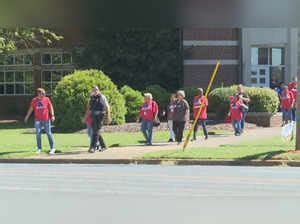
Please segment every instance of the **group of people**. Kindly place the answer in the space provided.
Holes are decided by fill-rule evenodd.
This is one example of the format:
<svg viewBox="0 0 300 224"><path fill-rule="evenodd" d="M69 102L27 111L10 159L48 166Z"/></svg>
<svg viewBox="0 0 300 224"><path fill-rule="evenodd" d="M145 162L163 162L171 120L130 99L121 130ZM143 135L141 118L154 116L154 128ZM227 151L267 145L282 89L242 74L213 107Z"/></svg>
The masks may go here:
<svg viewBox="0 0 300 224"><path fill-rule="evenodd" d="M166 108L163 112L163 116L167 116L167 122L169 130L169 142L173 142L175 141L179 144L182 142L184 129L185 129L186 125L190 118L190 108L189 104L185 99L185 93L182 89L176 92L178 93L170 95L170 101ZM235 131L235 135L241 135L245 126L245 120L248 110L248 104L250 100L249 96L244 91L242 85L238 85L236 94L230 98L230 110L229 114ZM144 93L144 102L140 109L141 129L146 141L146 145L152 145L152 137L153 125L158 121L158 105L152 98L151 93ZM208 99L204 96L204 92L202 88L198 88L198 94L193 99L192 103L193 119L197 119L194 128L192 141L197 140L199 126L201 126L203 131L204 139L208 140L208 133L206 124L207 122L207 115Z"/></svg>
<svg viewBox="0 0 300 224"><path fill-rule="evenodd" d="M296 121L296 117L297 97L297 77L294 77L292 82L288 83L287 85L283 82L280 83L279 87L276 87L275 90L277 92L280 102L280 109L282 113L282 125L284 125L291 122L295 122Z"/></svg>
<svg viewBox="0 0 300 224"><path fill-rule="evenodd" d="M93 153L97 150L102 151L108 149L100 132L100 130L106 117L107 123L111 123L111 112L109 104L106 97L102 94L97 86L94 86L92 90L88 105L86 109L85 120L90 141L89 152ZM50 146L49 154L55 154L54 138L51 129L51 122L55 121L54 110L50 99L47 97L44 89L38 88L36 97L32 99L30 106L24 120L26 122L34 110L37 148L39 154L42 150L41 135L43 127L47 135ZM163 112L163 116L166 116L169 130L169 142L177 142L179 145L183 139L183 135L186 125L190 118L190 108L189 104L185 99L185 93L182 89L171 95L169 103ZM232 123L235 135L238 136L244 132L246 115L249 109L249 104L250 100L249 96L245 93L242 85L238 85L236 93L230 97L229 113L228 117ZM145 138L146 145L152 145L152 139L153 127L160 124L158 116L159 108L158 104L154 101L151 93L144 93L144 101L140 108L141 130ZM286 86L283 82L276 90L280 99L280 106L283 116L283 124L296 120L297 78ZM192 141L197 140L199 125L203 130L204 140L208 139L208 133L206 125L207 121L207 115L208 99L204 96L204 92L202 88L198 88L198 94L193 99L192 103L193 119L197 119L194 127Z"/></svg>

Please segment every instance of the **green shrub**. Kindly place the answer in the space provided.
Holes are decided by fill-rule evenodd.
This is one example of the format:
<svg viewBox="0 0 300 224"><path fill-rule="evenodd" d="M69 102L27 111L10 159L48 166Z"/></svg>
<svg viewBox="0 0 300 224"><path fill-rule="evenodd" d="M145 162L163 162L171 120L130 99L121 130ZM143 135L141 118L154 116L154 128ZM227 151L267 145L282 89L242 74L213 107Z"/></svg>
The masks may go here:
<svg viewBox="0 0 300 224"><path fill-rule="evenodd" d="M151 85L147 87L146 86L145 92L148 92L152 94L153 95L153 99L159 104L160 111L162 111L168 104L170 96L170 93L167 92L167 90L158 85Z"/></svg>
<svg viewBox="0 0 300 224"><path fill-rule="evenodd" d="M141 93L142 92L137 91L126 85L121 88L120 92L124 97L126 104L127 112L125 117L127 122L134 122L138 121L139 117L139 109L143 102L144 98Z"/></svg>
<svg viewBox="0 0 300 224"><path fill-rule="evenodd" d="M279 104L279 100L277 95L275 91L271 89L267 88L253 87L244 87L245 92L250 96L249 111L252 112L266 112L273 113L277 111ZM208 108L209 112L213 112L216 113L218 118L223 118L228 113L229 107L229 97L236 92L236 86L230 86L232 87L218 88L214 89L209 95L209 106Z"/></svg>
<svg viewBox="0 0 300 224"><path fill-rule="evenodd" d="M102 93L106 96L111 107L112 115L112 122L115 124L122 124L125 120L125 114L126 112L125 101L123 97L119 92L116 86L102 71L98 70L79 70L71 74L64 77L58 84L55 89L53 99L54 105L56 112L56 121L55 123L57 127L63 130L74 130L79 129L84 127L84 124L82 122L89 99L90 93L93 85L98 85Z"/></svg>

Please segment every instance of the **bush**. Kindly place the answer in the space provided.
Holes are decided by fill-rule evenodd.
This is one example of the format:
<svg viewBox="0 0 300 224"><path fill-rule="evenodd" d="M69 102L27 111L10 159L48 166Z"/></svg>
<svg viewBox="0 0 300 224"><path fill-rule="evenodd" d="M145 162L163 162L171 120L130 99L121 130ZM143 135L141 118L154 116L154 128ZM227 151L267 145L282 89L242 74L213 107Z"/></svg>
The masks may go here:
<svg viewBox="0 0 300 224"><path fill-rule="evenodd" d="M121 88L120 92L124 97L126 104L127 112L125 117L127 122L134 122L138 121L139 117L139 109L144 99L141 93L142 92L137 91L126 85Z"/></svg>
<svg viewBox="0 0 300 224"><path fill-rule="evenodd" d="M152 94L153 95L153 99L159 104L159 108L161 112L168 104L169 102L170 95L167 91L167 90L158 85L151 85L147 87L146 86L145 92L148 92Z"/></svg>
<svg viewBox="0 0 300 224"><path fill-rule="evenodd" d="M125 120L125 114L126 112L125 101L123 97L119 92L116 86L102 71L98 70L79 70L71 74L64 77L58 84L55 89L53 99L54 105L56 112L56 121L55 123L57 127L63 130L74 130L79 129L84 127L84 124L82 122L89 99L91 89L93 85L98 85L102 93L106 96L111 107L112 115L112 122L115 124L122 124Z"/></svg>
<svg viewBox="0 0 300 224"><path fill-rule="evenodd" d="M244 87L245 92L250 96L249 111L252 112L266 112L273 113L277 111L279 104L279 100L277 95L275 91L271 89L267 88L253 87ZM232 87L218 88L214 89L209 95L209 112L215 112L218 118L223 118L228 113L229 107L229 97L236 92L236 86L230 86Z"/></svg>

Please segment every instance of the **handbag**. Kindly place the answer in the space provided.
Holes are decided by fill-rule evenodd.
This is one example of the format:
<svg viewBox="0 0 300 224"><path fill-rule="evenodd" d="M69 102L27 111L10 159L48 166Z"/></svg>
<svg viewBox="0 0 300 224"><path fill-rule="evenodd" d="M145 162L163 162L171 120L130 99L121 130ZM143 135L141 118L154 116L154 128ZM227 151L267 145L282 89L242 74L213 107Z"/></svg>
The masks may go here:
<svg viewBox="0 0 300 224"><path fill-rule="evenodd" d="M241 104L240 107L240 111L244 113L249 111L249 107L245 104Z"/></svg>
<svg viewBox="0 0 300 224"><path fill-rule="evenodd" d="M153 120L153 126L156 127L160 126L160 120L157 118Z"/></svg>

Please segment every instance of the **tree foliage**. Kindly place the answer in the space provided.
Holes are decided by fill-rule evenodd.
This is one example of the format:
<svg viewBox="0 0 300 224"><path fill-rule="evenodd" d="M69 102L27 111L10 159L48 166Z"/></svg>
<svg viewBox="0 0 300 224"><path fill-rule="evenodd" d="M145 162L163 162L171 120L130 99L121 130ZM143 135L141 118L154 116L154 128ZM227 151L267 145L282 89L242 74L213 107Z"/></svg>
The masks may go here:
<svg viewBox="0 0 300 224"><path fill-rule="evenodd" d="M54 42L63 39L63 37L50 30L43 28L32 28L18 27L16 28L0 28L0 54L4 54L18 49L19 48L32 48L43 45L50 45Z"/></svg>
<svg viewBox="0 0 300 224"><path fill-rule="evenodd" d="M160 30L148 29L128 29L121 31L114 31L99 29L89 35L88 46L76 57L76 61L80 68L97 68L105 71L118 86L128 85L138 90L142 90L149 85L157 84L169 90L177 89L181 85L182 69L182 64L180 42L180 33L179 29L164 29Z"/></svg>

